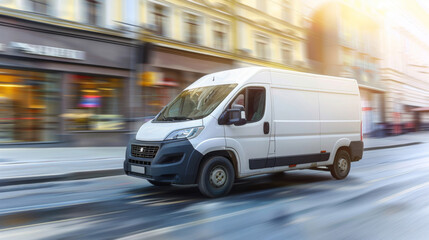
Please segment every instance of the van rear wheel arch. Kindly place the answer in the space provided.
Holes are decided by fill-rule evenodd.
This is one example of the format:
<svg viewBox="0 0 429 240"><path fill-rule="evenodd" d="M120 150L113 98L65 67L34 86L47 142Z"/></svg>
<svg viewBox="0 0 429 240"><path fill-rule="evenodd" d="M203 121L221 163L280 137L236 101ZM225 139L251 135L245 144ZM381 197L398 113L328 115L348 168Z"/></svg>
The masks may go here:
<svg viewBox="0 0 429 240"><path fill-rule="evenodd" d="M351 156L351 152L349 147L347 146L342 146L338 148L336 152L337 154L340 150L344 150L348 152L347 153Z"/></svg>

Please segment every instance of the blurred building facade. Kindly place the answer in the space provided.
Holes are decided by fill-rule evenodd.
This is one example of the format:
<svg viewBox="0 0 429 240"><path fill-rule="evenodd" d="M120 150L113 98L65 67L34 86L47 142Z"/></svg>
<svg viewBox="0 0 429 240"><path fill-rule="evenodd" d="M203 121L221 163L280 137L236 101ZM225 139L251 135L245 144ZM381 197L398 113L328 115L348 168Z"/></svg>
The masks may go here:
<svg viewBox="0 0 429 240"><path fill-rule="evenodd" d="M204 74L243 66L262 66L354 78L358 80L362 98L363 130L365 134L373 134L386 127L388 133L401 133L405 129L424 128L429 122L427 110L428 101L429 50L425 38L429 32L425 12L413 1L398 1L397 10L406 10L399 16L392 7L382 12L378 5L359 0L182 0L9 0L0 2L0 120L0 143L66 142L70 145L123 145L133 132L145 121L144 117L154 115L183 89Z"/></svg>
<svg viewBox="0 0 429 240"><path fill-rule="evenodd" d="M21 143L62 142L80 146L125 144L131 133L144 121L143 117L155 114L183 89L204 74L244 66L266 66L301 71L309 71L305 56L305 33L300 9L301 5L299 0L195 0L190 1L170 0L108 0L104 1L86 0L11 0L0 2L0 25L2 33L0 37L0 102L1 118L0 143Z"/></svg>
<svg viewBox="0 0 429 240"><path fill-rule="evenodd" d="M312 69L316 73L349 78L353 78L358 81L361 97L363 128L363 133L367 135L375 134L378 131L382 131L382 124L384 121L384 97L385 89L380 80L380 61L381 57L380 46L380 33L381 29L379 17L379 14L375 8L370 8L359 1L321 1L319 6L314 4L309 16L308 56Z"/></svg>
<svg viewBox="0 0 429 240"><path fill-rule="evenodd" d="M116 6L113 1L41 1L10 0L0 2L0 144L62 142L75 143L79 145L93 145L95 141L100 145L120 144L127 140L127 127L124 119L129 113L125 107L128 103L127 92L131 72L134 67L130 58L136 52L131 39L126 37L122 32L108 26L116 19L113 13Z"/></svg>
<svg viewBox="0 0 429 240"><path fill-rule="evenodd" d="M388 9L384 13L382 39L383 44L382 49L383 55L381 64L382 72L381 79L387 90L386 95L386 121L390 127L388 130L394 134L398 134L409 131L429 129L429 44L426 37L429 36L429 14L418 2L414 0L409 1L395 1L388 5L383 7Z"/></svg>

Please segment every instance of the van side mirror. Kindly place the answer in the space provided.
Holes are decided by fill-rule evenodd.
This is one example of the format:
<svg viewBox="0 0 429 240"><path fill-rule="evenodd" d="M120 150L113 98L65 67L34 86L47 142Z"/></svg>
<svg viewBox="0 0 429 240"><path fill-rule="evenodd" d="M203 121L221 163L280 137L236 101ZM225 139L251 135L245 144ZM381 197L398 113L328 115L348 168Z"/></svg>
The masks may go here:
<svg viewBox="0 0 429 240"><path fill-rule="evenodd" d="M243 125L247 123L247 121L245 117L245 113L244 108L243 106L238 107L234 106L234 108L230 109L228 109L222 113L219 119L218 118L218 123L221 125L230 125L234 124L235 126L239 126Z"/></svg>

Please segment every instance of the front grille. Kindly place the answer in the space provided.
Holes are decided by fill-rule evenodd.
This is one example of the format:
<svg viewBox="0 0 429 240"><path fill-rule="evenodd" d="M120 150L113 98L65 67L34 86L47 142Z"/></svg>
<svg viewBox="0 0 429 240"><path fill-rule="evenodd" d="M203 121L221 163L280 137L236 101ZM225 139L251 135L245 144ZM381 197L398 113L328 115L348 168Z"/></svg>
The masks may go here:
<svg viewBox="0 0 429 240"><path fill-rule="evenodd" d="M151 165L151 162L147 161L134 160L130 159L128 161L130 162L128 163L135 164L148 166Z"/></svg>
<svg viewBox="0 0 429 240"><path fill-rule="evenodd" d="M159 148L158 146L148 146L136 145L132 145L131 148L131 154L133 157L144 158L154 158Z"/></svg>

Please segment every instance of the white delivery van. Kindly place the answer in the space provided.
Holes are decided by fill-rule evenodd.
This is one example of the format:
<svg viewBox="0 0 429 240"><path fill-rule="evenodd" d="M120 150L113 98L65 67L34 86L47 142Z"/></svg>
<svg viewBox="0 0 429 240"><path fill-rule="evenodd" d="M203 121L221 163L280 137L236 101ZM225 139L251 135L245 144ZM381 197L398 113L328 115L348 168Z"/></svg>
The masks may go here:
<svg viewBox="0 0 429 240"><path fill-rule="evenodd" d="M260 67L252 67L220 72L207 75L198 80L188 87L162 110L154 119L142 125L135 137L128 145L124 169L127 175L143 178L157 186L173 184L198 184L201 193L209 197L218 197L228 193L236 179L254 175L300 169L322 169L329 170L335 179L344 179L349 174L351 162L361 160L363 152L361 113L359 89L356 80Z"/></svg>

